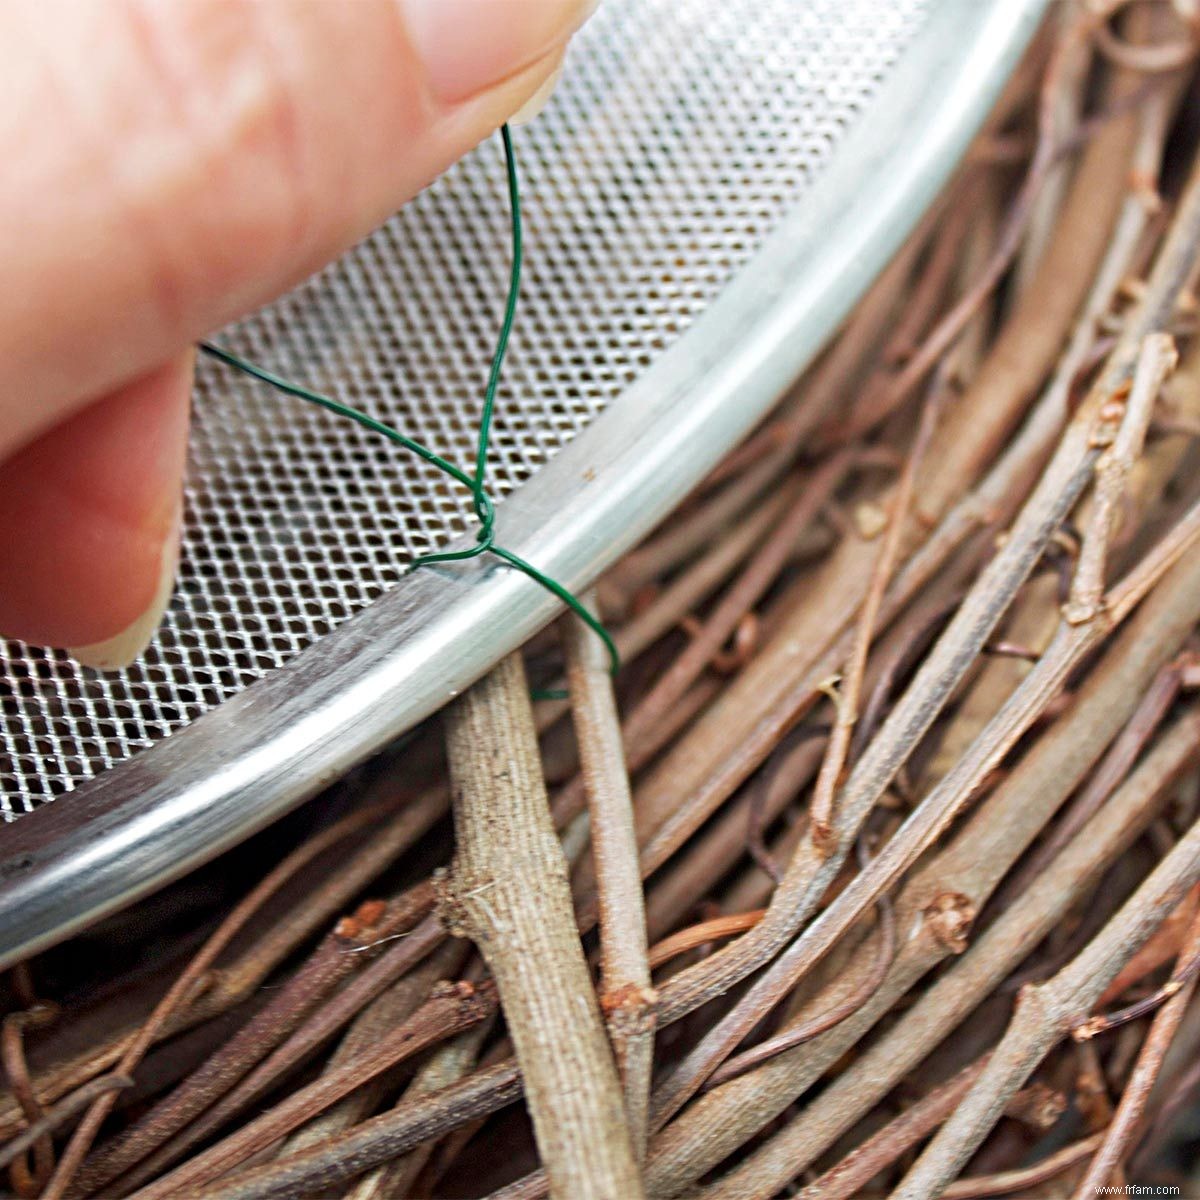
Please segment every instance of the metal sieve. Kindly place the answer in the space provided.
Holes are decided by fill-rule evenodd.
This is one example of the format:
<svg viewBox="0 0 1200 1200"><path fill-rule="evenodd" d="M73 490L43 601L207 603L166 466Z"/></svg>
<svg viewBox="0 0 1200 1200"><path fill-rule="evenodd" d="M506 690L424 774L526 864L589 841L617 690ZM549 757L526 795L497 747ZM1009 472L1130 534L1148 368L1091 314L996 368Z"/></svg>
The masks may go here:
<svg viewBox="0 0 1200 1200"><path fill-rule="evenodd" d="M938 192L1036 27L1044 0L608 0L574 45L568 70L546 113L517 135L526 219L526 274L496 420L490 480L500 541L571 587L582 588L658 521L760 417L808 363ZM142 660L127 670L98 674L54 652L9 642L0 661L3 726L0 769L0 962L31 951L130 901L251 834L442 705L553 617L557 603L527 579L489 561L402 575L410 557L464 538L472 524L468 497L439 474L354 426L201 361L194 408L181 579L162 630ZM344 259L287 297L222 334L222 343L273 370L373 412L456 461L468 462L508 269L507 211L499 146L485 143Z"/></svg>

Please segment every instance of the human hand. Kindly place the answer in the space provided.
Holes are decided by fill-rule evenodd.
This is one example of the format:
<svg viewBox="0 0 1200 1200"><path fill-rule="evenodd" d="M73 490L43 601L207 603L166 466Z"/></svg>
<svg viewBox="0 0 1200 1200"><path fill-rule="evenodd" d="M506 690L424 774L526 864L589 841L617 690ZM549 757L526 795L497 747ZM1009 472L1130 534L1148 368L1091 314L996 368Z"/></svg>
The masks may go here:
<svg viewBox="0 0 1200 1200"><path fill-rule="evenodd" d="M0 145L6 170L0 205L4 286L0 293L0 633L40 644L69 647L82 662L102 667L125 665L144 650L169 600L176 565L194 341L292 287L365 235L432 178L525 106L537 106L552 85L569 37L595 5L587 0L9 0L0 7L0 41L8 50L0 84Z"/></svg>

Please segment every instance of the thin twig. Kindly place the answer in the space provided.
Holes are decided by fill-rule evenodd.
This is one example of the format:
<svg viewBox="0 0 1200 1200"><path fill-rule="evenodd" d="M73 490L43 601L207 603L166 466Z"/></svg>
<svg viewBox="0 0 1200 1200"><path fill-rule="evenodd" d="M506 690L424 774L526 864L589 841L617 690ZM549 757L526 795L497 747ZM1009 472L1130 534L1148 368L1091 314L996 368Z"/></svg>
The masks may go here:
<svg viewBox="0 0 1200 1200"><path fill-rule="evenodd" d="M1142 343L1127 398L1119 393L1101 410L1094 437L1098 445L1111 436L1113 440L1096 465L1096 479L1090 527L1084 538L1065 615L1070 623L1083 623L1094 618L1103 597L1107 557L1120 503L1125 495L1130 474L1140 454L1163 383L1178 362L1173 339L1166 333L1148 334Z"/></svg>
<svg viewBox="0 0 1200 1200"><path fill-rule="evenodd" d="M844 670L836 704L836 718L826 748L810 807L810 833L817 851L824 854L834 850L833 817L835 794L841 782L857 718L868 656L885 594L897 562L914 492L917 473L931 442L945 392L946 380L939 372L923 405L916 435L892 500L887 530L871 573L869 585L858 617L852 652Z"/></svg>
<svg viewBox="0 0 1200 1200"><path fill-rule="evenodd" d="M951 1079L935 1088L798 1193L797 1200L853 1200L871 1179L919 1142L946 1119L980 1073L986 1060L980 1060L965 1068Z"/></svg>
<svg viewBox="0 0 1200 1200"><path fill-rule="evenodd" d="M1108 987L1100 999L1101 1006L1111 1004L1128 990L1166 963L1174 961L1178 957L1183 939L1200 907L1200 889L1195 889L1160 927Z"/></svg>
<svg viewBox="0 0 1200 1200"><path fill-rule="evenodd" d="M400 979L358 1014L333 1054L329 1056L322 1074L328 1077L359 1055L374 1048L393 1028L407 1020L428 1000L439 983L459 978L469 954L469 946L457 939L447 939L426 960ZM281 1151L282 1157L294 1154L350 1127L374 1111L390 1084L394 1084L395 1071L391 1071L352 1093L292 1135ZM480 982L482 975L468 977L471 983ZM468 1032L474 1036L486 1021ZM433 1053L435 1057L446 1047L440 1046Z"/></svg>
<svg viewBox="0 0 1200 1200"><path fill-rule="evenodd" d="M877 394L861 403L854 415L853 425L841 435L857 436L877 423L898 406L921 382L952 346L979 306L1001 279L1016 254L1034 207L1034 201L1056 160L1058 99L1063 73L1077 43L1087 34L1087 21L1077 20L1063 33L1046 69L1039 106L1038 139L1019 192L1012 204L987 266L973 285L925 338L921 347L909 360L898 374L879 388Z"/></svg>
<svg viewBox="0 0 1200 1200"><path fill-rule="evenodd" d="M598 898L601 965L600 1002L624 1091L629 1132L638 1162L644 1159L654 1036L654 992L651 985L644 903L629 781L625 767L620 724L605 655L593 632L572 614L565 623L564 638L573 717L587 795L592 849Z"/></svg>
<svg viewBox="0 0 1200 1200"><path fill-rule="evenodd" d="M986 1062L986 1055L921 1098L796 1195L798 1200L853 1200L871 1179L915 1146L947 1118L978 1076ZM959 1197L997 1195L1016 1193L1058 1173L1086 1156L1099 1140L1094 1138L1067 1148L1061 1156L1056 1154L1020 1171L987 1177L973 1177L951 1185L942 1195ZM1023 1096L1020 1092L1010 1107L1010 1113L1017 1107Z"/></svg>
<svg viewBox="0 0 1200 1200"><path fill-rule="evenodd" d="M1192 828L1081 954L1047 983L1028 986L1021 995L1011 1025L976 1083L894 1192L895 1200L932 1200L950 1183L995 1123L1008 1101L1059 1038L1088 1010L1132 954L1200 878L1200 822Z"/></svg>
<svg viewBox="0 0 1200 1200"><path fill-rule="evenodd" d="M901 1021L828 1086L819 1109L804 1112L708 1191L706 1200L772 1196L886 1094L972 1011L1060 918L1080 889L1088 886L1146 824L1162 794L1193 761L1200 745L1200 716L1193 714L1172 728L1089 826L1024 894L1018 896L953 969L927 990ZM969 833L949 851L962 864L957 879L948 862L930 864L927 880L910 883L897 902L899 929L911 930L880 994L859 1013L808 1047L804 1059L781 1057L703 1097L653 1145L648 1177L653 1188L670 1195L723 1158L841 1057L933 964L966 947L962 937L975 908L966 894L978 888L965 874L982 875L982 897L994 867L1002 874L1005 863L991 863L987 832L996 827L995 810L978 815ZM964 920L947 926L937 911L927 912L932 897L958 894ZM730 1116L745 1110L749 1119L738 1129Z"/></svg>
<svg viewBox="0 0 1200 1200"><path fill-rule="evenodd" d="M1144 415L1141 408L1112 413L1108 401L1130 378L1146 337L1168 317L1194 265L1200 241L1200 174L1198 170L1161 253L1142 302L1098 383L1063 435L1058 448L1002 546L982 574L882 728L856 766L842 794L837 851L819 855L797 853L788 872L803 881L798 909L801 919L813 910L844 858L848 842L960 682L1049 541L1088 483L1116 417L1136 428ZM1196 531L1174 531L1113 592L1103 621L1097 609L1088 620L1073 614L1048 651L970 752L924 801L865 874L853 882L698 1045L662 1085L653 1102L656 1127L678 1110L731 1050L848 928L880 891L887 888L943 830L1061 686L1069 672L1151 586L1151 579ZM1093 523L1093 536L1107 546L1108 520L1102 516ZM771 913L747 938L770 931ZM1132 433L1121 445L1137 442Z"/></svg>
<svg viewBox="0 0 1200 1200"><path fill-rule="evenodd" d="M786 562L798 537L811 524L850 468L854 457L849 451L843 451L821 466L799 492L796 500L751 558L738 579L720 600L699 633L627 718L623 727L627 755L634 764L642 761L641 745L647 728L658 722L711 660L736 627L738 622L763 594Z"/></svg>
<svg viewBox="0 0 1200 1200"><path fill-rule="evenodd" d="M681 954L700 946L729 937L753 927L763 917L765 910L760 909L717 917L678 931L650 948L649 959L651 967L655 969Z"/></svg>
<svg viewBox="0 0 1200 1200"><path fill-rule="evenodd" d="M257 885L224 919L156 1006L120 1058L114 1073L131 1075L160 1030L193 993L195 987L222 952L260 907L300 870L326 850L340 842L360 823L364 824L377 813L356 814L358 822L342 822L310 839L286 858ZM84 1159L96 1135L115 1102L117 1093L109 1091L95 1100L71 1138L53 1175L42 1194L42 1200L61 1200Z"/></svg>
<svg viewBox="0 0 1200 1200"><path fill-rule="evenodd" d="M321 1007L315 1010L292 1034L234 1087L197 1117L183 1124L176 1133L129 1174L137 1183L154 1177L227 1124L230 1120L267 1094L276 1084L321 1045L352 1020L358 1012L435 949L446 935L436 916L428 916L400 941L389 944L380 956ZM348 958L365 957L351 954L347 951Z"/></svg>
<svg viewBox="0 0 1200 1200"><path fill-rule="evenodd" d="M0 1147L0 1169L6 1167L32 1147L42 1138L51 1135L98 1097L110 1091L120 1091L132 1087L134 1082L131 1077L111 1074L95 1078L60 1100L27 1129Z"/></svg>
<svg viewBox="0 0 1200 1200"><path fill-rule="evenodd" d="M230 962L214 967L206 976L202 990L156 1031L156 1042L230 1010L254 995L266 976L314 932L326 924L390 862L422 835L446 809L449 800L444 785L429 789L412 799L390 782L385 787L371 786L362 804L329 828L330 846L370 826L373 836L338 863L338 870L315 887L308 888L298 902ZM98 1043L39 1074L36 1090L44 1103L51 1103L95 1076L114 1067L141 1027L141 1020L130 1020L122 1003L116 1031L107 1028ZM0 1097L0 1137L13 1128L5 1097ZM319 853L312 860L306 856L296 860L296 871L321 857ZM394 813L395 805L407 800L402 812Z"/></svg>
<svg viewBox="0 0 1200 1200"><path fill-rule="evenodd" d="M321 1145L277 1162L244 1170L224 1181L219 1189L210 1191L205 1200L292 1200L301 1195L326 1192L376 1166L393 1159L429 1139L511 1103L521 1095L521 1075L515 1061L509 1060L475 1073L456 1084L364 1122Z"/></svg>
<svg viewBox="0 0 1200 1200"><path fill-rule="evenodd" d="M1174 703L1180 688L1180 664L1176 661L1164 665L1146 690L1125 728L1111 746L1090 780L1068 807L1049 837L1033 851L1008 888L1009 894L1020 894L1100 808L1127 773Z"/></svg>
<svg viewBox="0 0 1200 1200"><path fill-rule="evenodd" d="M1102 1141L1103 1133L1098 1133L1077 1141L1028 1166L985 1176L966 1177L948 1185L940 1194L941 1200L974 1200L985 1197L1020 1195L1051 1179L1086 1159Z"/></svg>
<svg viewBox="0 0 1200 1200"><path fill-rule="evenodd" d="M713 1088L792 1048L803 1044L841 1023L856 1012L873 996L891 968L896 953L896 927L894 911L890 900L885 896L878 902L878 945L874 953L870 970L847 997L827 1011L794 1025L737 1056L730 1058L709 1078L708 1087Z"/></svg>
<svg viewBox="0 0 1200 1200"><path fill-rule="evenodd" d="M424 1048L479 1023L496 1010L495 989L489 983L475 987L466 981L441 987L413 1016L339 1069L290 1094L284 1101L168 1174L132 1195L138 1200L171 1200L192 1194L311 1119L315 1115L396 1064L420 1052Z"/></svg>
<svg viewBox="0 0 1200 1200"><path fill-rule="evenodd" d="M439 1092L462 1078L476 1065L479 1050L492 1026L494 1019L489 1019L438 1047L417 1073L403 1094L401 1103L408 1103ZM345 1200L387 1200L412 1194L414 1182L438 1148L438 1143L431 1140L365 1176L347 1196ZM323 1139L315 1139L310 1144L319 1145Z"/></svg>
<svg viewBox="0 0 1200 1200"><path fill-rule="evenodd" d="M45 1112L37 1098L31 1081L25 1054L24 1030L28 1027L35 1028L53 1023L58 1017L57 1006L35 1003L32 1007L7 1015L3 1021L0 1051L9 1085L22 1109L26 1120L31 1126L40 1124L45 1119ZM13 1156L10 1174L14 1188L20 1196L36 1196L53 1172L55 1163L53 1142L49 1134L44 1134L33 1141L33 1166L29 1166L20 1153Z"/></svg>
<svg viewBox="0 0 1200 1200"><path fill-rule="evenodd" d="M1197 976L1193 975L1175 991L1154 1019L1117 1107L1116 1112L1099 1148L1074 1194L1074 1200L1099 1195L1130 1150L1150 1093L1185 1012L1195 993ZM1185 965L1200 959L1200 917L1195 917L1180 950L1180 962ZM1183 973L1177 966L1173 978L1180 979Z"/></svg>
<svg viewBox="0 0 1200 1200"><path fill-rule="evenodd" d="M136 1184L146 1177L142 1171L129 1178L129 1169L163 1145L172 1135L190 1125L187 1138L174 1143L171 1154L156 1155L151 1164L157 1171L224 1122L230 1110L225 1106L201 1123L195 1119L218 1103L303 1022L304 1018L352 973L366 969L380 942L396 932L406 933L433 907L432 887L423 884L389 906L374 901L361 905L354 916L343 919L288 981L250 1021L146 1115L101 1149L81 1172L80 1187L87 1192L100 1189L121 1176Z"/></svg>

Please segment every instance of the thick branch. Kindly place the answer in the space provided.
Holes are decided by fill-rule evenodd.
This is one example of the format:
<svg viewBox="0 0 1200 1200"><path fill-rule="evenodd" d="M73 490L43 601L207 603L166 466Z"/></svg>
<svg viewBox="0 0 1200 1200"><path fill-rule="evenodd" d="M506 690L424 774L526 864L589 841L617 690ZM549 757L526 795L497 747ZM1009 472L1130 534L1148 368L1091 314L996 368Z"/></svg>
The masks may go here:
<svg viewBox="0 0 1200 1200"><path fill-rule="evenodd" d="M453 788L456 851L445 889L444 913L453 931L476 942L496 981L507 1024L520 1064L538 1145L554 1195L575 1200L632 1200L643 1193L628 1131L620 1085L576 927L565 861L551 822L524 669L519 655L511 655L450 708L447 718L447 744Z"/></svg>

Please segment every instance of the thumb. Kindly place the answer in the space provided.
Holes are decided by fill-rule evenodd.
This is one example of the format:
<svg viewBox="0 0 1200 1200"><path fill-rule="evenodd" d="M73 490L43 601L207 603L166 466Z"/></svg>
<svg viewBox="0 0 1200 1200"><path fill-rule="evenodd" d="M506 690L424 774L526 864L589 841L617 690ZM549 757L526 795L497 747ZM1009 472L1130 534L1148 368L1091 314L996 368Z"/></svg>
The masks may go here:
<svg viewBox="0 0 1200 1200"><path fill-rule="evenodd" d="M7 286L0 290L0 460L0 491L9 502L0 518L0 562L13 568L0 591L0 629L51 645L88 645L81 657L101 665L128 660L144 648L165 600L164 570L173 567L190 364L183 351L195 339L275 297L361 238L427 182L538 94L559 66L566 40L594 5L583 0L356 0L355 4L211 0L13 0L0 7L0 42L25 48L0 77L0 148L6 164L6 187L0 190L0 227L22 231L2 253ZM145 454L127 454L131 437L159 459L148 472Z"/></svg>
<svg viewBox="0 0 1200 1200"><path fill-rule="evenodd" d="M157 367L197 337L268 301L340 253L522 106L556 69L566 40L592 7L586 0L355 0L355 4L211 0L12 0L0 7L0 44L23 47L0 76L0 145L7 181L0 193L0 228L22 231L5 250L6 287L0 290L0 457L81 405Z"/></svg>

